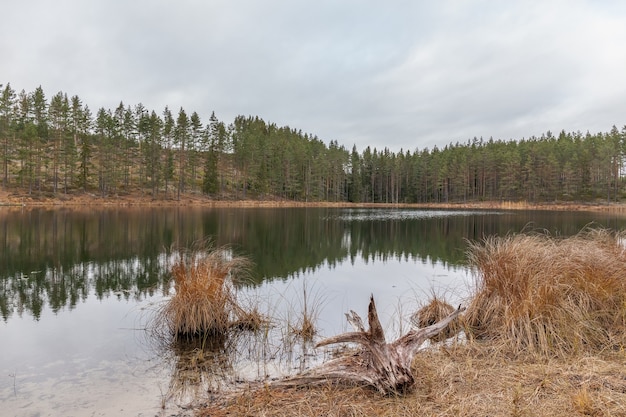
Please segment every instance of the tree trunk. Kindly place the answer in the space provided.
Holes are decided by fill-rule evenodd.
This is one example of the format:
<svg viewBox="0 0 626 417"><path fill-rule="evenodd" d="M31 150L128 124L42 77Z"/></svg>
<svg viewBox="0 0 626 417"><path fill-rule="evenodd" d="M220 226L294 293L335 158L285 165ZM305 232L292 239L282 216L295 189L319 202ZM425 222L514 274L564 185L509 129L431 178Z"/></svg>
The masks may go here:
<svg viewBox="0 0 626 417"><path fill-rule="evenodd" d="M365 330L361 318L353 311L346 315L348 320L356 330L322 340L316 347L340 343L356 343L360 345L361 349L351 354L330 361L318 367L299 375L275 382L279 386L294 386L333 383L370 386L375 388L384 395L401 393L412 387L415 381L411 369L411 365L415 356L423 342L441 332L465 309L460 307L442 320L428 327L410 331L398 339L390 343L385 342L384 331L378 317L373 296L369 300L368 317L369 331Z"/></svg>

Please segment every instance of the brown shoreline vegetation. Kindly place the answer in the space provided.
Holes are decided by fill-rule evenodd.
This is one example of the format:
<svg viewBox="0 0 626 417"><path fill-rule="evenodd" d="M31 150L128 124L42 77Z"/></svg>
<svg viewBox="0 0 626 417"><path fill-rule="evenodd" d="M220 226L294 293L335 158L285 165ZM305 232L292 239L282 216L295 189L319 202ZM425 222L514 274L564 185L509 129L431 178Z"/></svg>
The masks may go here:
<svg viewBox="0 0 626 417"><path fill-rule="evenodd" d="M104 197L91 193L81 193L59 194L45 193L29 195L27 192L0 190L0 207L87 208L106 207L174 207L178 206L193 207L209 207L214 208L227 207L250 208L332 207L341 208L411 208L434 209L475 209L498 210L533 210L626 212L626 203L609 203L605 201L585 202L560 201L550 202L506 201L480 201L445 203L359 203L318 201L312 202L296 201L269 197L265 199L237 199L233 198L219 199L214 199L198 193L185 193L178 200L175 193L171 193L170 197L160 196L154 199L150 194L138 192Z"/></svg>
<svg viewBox="0 0 626 417"><path fill-rule="evenodd" d="M467 341L450 340L422 350L415 356L411 367L415 384L406 393L382 395L367 385L342 384L288 385L270 383L264 386L255 385L229 395L214 395L211 401L196 407L197 416L405 416L411 415L454 416L626 416L626 280L626 234L602 229L587 229L572 237L556 237L535 233L486 238L480 242L471 242L468 251L469 264L477 271L476 287L471 294L465 314L459 317L459 324L467 335ZM433 322L450 312L450 307L436 299L419 311L418 321Z"/></svg>
<svg viewBox="0 0 626 417"><path fill-rule="evenodd" d="M626 364L623 353L610 356L587 356L567 359L557 358L541 359L534 357L504 357L485 346L457 345L426 350L417 355L414 363L415 387L410 393L396 396L382 396L369 388L336 386L293 388L287 389L273 388L249 390L223 401L215 401L196 409L196 415L204 417L241 416L320 416L343 417L386 416L620 416L626 415L626 382L623 371Z"/></svg>

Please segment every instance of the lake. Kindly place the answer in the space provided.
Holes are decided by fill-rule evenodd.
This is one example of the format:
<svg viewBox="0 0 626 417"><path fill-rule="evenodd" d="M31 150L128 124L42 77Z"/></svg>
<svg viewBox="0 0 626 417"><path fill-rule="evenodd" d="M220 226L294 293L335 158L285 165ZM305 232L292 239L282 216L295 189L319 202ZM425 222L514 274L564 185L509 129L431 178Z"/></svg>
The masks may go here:
<svg viewBox="0 0 626 417"><path fill-rule="evenodd" d="M291 373L323 359L317 351L290 338L288 328L298 320L305 305L315 319L319 338L347 330L344 313L351 309L365 317L369 296L373 293L389 339L408 329L410 313L435 294L454 304L461 303L470 291L473 277L464 260L467 240L528 230L543 230L554 235L572 235L589 225L621 230L626 226L625 217L606 213L581 212L294 208L193 208L60 208L54 209L0 208L0 390L0 408L6 416L142 416L169 415L197 392L205 392L208 379L240 380L257 379ZM194 369L180 352L168 352L146 329L159 305L173 293L168 270L176 247L190 247L208 239L217 246L228 245L234 254L249 257L254 263L249 279L237 285L239 296L254 302L275 324L263 343L251 336L237 341L237 359L217 370L207 365Z"/></svg>

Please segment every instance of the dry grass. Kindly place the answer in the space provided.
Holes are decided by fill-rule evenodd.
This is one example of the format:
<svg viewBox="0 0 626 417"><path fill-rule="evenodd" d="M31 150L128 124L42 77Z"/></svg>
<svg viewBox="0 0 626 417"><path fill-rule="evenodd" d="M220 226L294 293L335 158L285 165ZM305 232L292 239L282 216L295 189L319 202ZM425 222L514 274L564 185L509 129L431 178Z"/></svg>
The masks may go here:
<svg viewBox="0 0 626 417"><path fill-rule="evenodd" d="M318 331L316 324L324 299L321 297L319 292L312 293L310 289L307 288L307 284L303 283L303 295L298 309L294 304L289 309L297 312L295 321L288 320L288 326L290 334L305 342L312 342L314 337Z"/></svg>
<svg viewBox="0 0 626 417"><path fill-rule="evenodd" d="M187 253L181 253L171 270L175 293L157 312L154 327L167 330L175 339L214 338L224 337L230 328L249 329L257 329L265 320L258 310L243 308L238 301L233 281L239 279L247 273L250 263L247 258L233 256L229 248L217 248L203 247Z"/></svg>
<svg viewBox="0 0 626 417"><path fill-rule="evenodd" d="M394 397L384 397L371 390L360 388L343 388L332 386L314 388L286 389L269 388L248 391L238 396L214 402L198 411L198 416L335 416L339 417L366 416L559 416L626 416L626 379L622 376L626 358L621 354L611 358L583 357L573 360L556 358L532 361L527 358L510 360L498 355L498 349L474 345L457 345L448 348L430 349L421 352L414 363L414 373L417 379L415 389L406 395Z"/></svg>
<svg viewBox="0 0 626 417"><path fill-rule="evenodd" d="M429 303L425 305L412 315L411 320L412 324L419 328L424 328L433 325L455 311L455 308L450 305L436 296L434 296ZM454 319L443 331L431 338L432 342L439 342L445 340L454 336L461 331L461 325L458 319Z"/></svg>
<svg viewBox="0 0 626 417"><path fill-rule="evenodd" d="M310 315L305 312L302 316L299 321L290 327L290 331L297 337L301 339L306 342L311 342L316 334L317 332L317 328L313 320Z"/></svg>
<svg viewBox="0 0 626 417"><path fill-rule="evenodd" d="M505 351L514 354L527 353L545 355L567 355L598 352L608 349L622 349L626 344L626 252L623 245L625 235L601 229L590 229L570 238L555 238L545 235L521 235L488 238L481 242L470 243L469 260L478 273L477 285L465 315L469 336L481 340L491 340L500 344Z"/></svg>
<svg viewBox="0 0 626 417"><path fill-rule="evenodd" d="M236 395L218 396L209 404L196 411L199 416L386 416L413 415L448 416L626 416L626 378L623 371L626 364L626 256L623 244L625 235L597 229L585 231L574 237L558 238L538 234L488 238L482 242L470 244L469 258L477 273L477 286L461 324L469 336L469 343L454 343L450 346L424 349L416 356L413 366L416 383L413 390L402 396L384 397L369 389L331 386L299 389L257 388ZM422 328L454 309L436 297L414 315L414 322Z"/></svg>
<svg viewBox="0 0 626 417"><path fill-rule="evenodd" d="M247 277L250 263L247 258L234 256L228 247L214 248L206 243L201 243L189 251L179 251L171 268L171 278L175 292L170 299L165 301L156 312L149 326L152 330L153 339L166 357L172 354L173 366L168 390L165 396L166 400L190 401L202 395L208 389L218 389L228 382L232 372L232 362L236 356L238 340L244 335L269 326L269 320L259 312L258 304L238 298L235 283Z"/></svg>

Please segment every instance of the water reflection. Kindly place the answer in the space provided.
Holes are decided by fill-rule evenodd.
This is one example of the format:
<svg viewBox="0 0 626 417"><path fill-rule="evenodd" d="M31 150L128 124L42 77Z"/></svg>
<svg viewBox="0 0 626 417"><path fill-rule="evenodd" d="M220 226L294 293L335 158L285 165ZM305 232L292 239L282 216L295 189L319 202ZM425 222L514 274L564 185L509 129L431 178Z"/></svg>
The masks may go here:
<svg viewBox="0 0 626 417"><path fill-rule="evenodd" d="M288 331L302 313L304 285L312 295L321 294L321 301L311 301L307 307L317 309L318 338L347 331L343 313L352 309L365 318L369 294L375 294L380 318L390 338L402 333L417 302L435 293L454 303L465 295L470 276L464 265L466 241L493 234L502 235L535 226L563 236L576 233L591 222L618 230L626 226L623 218L600 213L489 212L408 210L294 209L112 208L99 210L0 210L0 338L3 350L0 371L15 378L0 378L0 401L4 412L14 415L33 415L51 412L66 416L80 409L84 414L119 415L155 414L161 401L175 394L182 399L221 381L261 379L306 368L317 358L306 343L298 340ZM261 312L274 319L273 327L263 334L243 333L231 344L170 349L167 357L145 342L145 321L170 289L168 273L173 246L186 247L210 237L218 246L231 245L236 253L250 257L256 264L251 282L241 287L241 293L261 301Z"/></svg>
<svg viewBox="0 0 626 417"><path fill-rule="evenodd" d="M553 233L567 235L576 233L591 222L617 229L624 228L624 219L601 213L453 211L372 209L290 209L112 208L100 210L60 209L0 210L0 312L5 322L14 314L29 314L38 320L46 306L53 314L64 308L73 309L92 292L100 299L111 296L139 300L167 290L167 258L172 245L187 246L210 237L218 245L230 244L239 253L250 257L255 263L253 284L258 285L267 280L284 279L306 272L314 272L324 265L337 265L348 258L352 264L357 260L417 259L423 262L439 262L451 266L463 265L466 239L479 239L486 235L516 232L528 227L544 228Z"/></svg>
<svg viewBox="0 0 626 417"><path fill-rule="evenodd" d="M119 299L140 301L160 290L166 291L168 273L164 256L141 259L135 257L128 259L113 259L99 263L87 262L49 267L41 271L15 272L11 275L2 277L0 292L0 312L5 321L15 312L20 316L26 311L36 319L40 318L45 305L55 314L64 308L74 309L79 302L84 302L90 293L94 293L99 300L113 295Z"/></svg>
<svg viewBox="0 0 626 417"><path fill-rule="evenodd" d="M229 351L233 346L227 347L225 337L218 340L212 339L203 339L173 343L164 351L164 355L169 356L172 363L170 381L167 395L168 399L184 403L190 402L207 392L220 389L226 381L231 380L232 370L232 356Z"/></svg>

